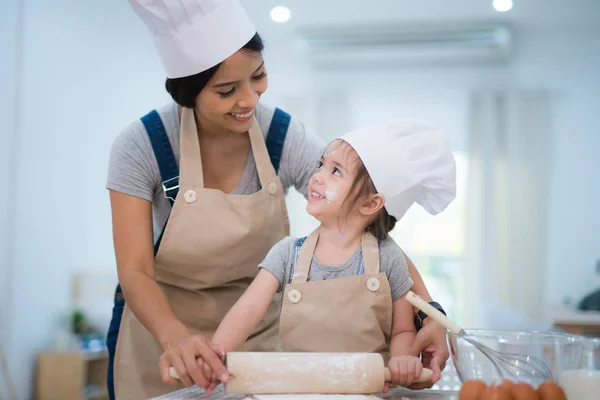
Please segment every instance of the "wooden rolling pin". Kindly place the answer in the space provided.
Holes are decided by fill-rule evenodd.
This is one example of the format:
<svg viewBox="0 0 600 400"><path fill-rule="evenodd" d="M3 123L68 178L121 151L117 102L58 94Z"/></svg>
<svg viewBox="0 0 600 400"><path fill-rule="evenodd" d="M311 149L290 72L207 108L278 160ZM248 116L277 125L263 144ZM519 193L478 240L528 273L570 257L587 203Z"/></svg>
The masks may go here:
<svg viewBox="0 0 600 400"><path fill-rule="evenodd" d="M281 352L229 352L226 356L226 366L231 377L225 385L225 393L238 394L374 394L383 392L385 382L389 382L391 378L389 369L385 367L383 357L377 353L309 353L295 352L291 353ZM432 370L424 368L418 382L430 381L432 375ZM177 372L172 366L169 371L172 378L179 379Z"/></svg>

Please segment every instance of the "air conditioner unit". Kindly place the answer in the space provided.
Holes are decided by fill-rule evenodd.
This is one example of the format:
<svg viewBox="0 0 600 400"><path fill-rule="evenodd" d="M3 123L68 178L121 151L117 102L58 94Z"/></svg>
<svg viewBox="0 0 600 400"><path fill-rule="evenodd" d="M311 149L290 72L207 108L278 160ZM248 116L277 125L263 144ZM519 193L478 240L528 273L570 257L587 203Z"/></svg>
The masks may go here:
<svg viewBox="0 0 600 400"><path fill-rule="evenodd" d="M415 64L444 65L450 63L494 62L507 61L511 53L512 31L508 26L491 24L481 25L458 24L454 25L434 25L404 26L396 23L395 25L364 26L349 26L301 28L296 31L301 50L311 63L319 66L346 67L370 65L410 65Z"/></svg>

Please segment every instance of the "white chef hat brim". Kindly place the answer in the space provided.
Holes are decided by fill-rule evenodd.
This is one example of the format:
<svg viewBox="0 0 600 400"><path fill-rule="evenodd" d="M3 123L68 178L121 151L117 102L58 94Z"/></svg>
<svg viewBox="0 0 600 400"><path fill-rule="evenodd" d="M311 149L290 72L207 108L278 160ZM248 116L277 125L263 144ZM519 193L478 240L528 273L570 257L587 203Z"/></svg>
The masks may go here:
<svg viewBox="0 0 600 400"><path fill-rule="evenodd" d="M384 196L386 210L399 221L415 201L432 215L443 212L456 196L456 166L449 141L444 131L430 123L414 119L404 119L368 126L349 133L339 138L351 145L365 166L378 192Z"/></svg>

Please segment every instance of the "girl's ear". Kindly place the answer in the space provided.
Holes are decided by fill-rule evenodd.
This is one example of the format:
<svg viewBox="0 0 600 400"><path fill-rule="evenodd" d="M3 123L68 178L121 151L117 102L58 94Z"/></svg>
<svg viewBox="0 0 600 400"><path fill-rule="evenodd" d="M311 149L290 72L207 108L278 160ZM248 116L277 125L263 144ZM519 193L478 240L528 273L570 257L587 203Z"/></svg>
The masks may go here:
<svg viewBox="0 0 600 400"><path fill-rule="evenodd" d="M365 200L359 209L360 214L364 216L370 216L374 215L380 211L384 206L385 200L384 196L378 193L378 194L369 195Z"/></svg>

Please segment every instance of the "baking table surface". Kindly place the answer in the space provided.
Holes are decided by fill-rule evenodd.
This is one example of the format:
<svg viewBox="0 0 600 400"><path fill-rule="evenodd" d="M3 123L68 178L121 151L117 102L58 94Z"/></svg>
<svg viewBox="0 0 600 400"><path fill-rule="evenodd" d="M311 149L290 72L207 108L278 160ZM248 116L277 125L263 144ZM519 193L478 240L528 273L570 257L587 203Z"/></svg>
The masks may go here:
<svg viewBox="0 0 600 400"><path fill-rule="evenodd" d="M225 394L221 385L210 395L206 395L202 390L197 387L179 390L166 395L154 398L153 400L207 400L230 399L237 399L242 400L247 399L252 400L252 396ZM377 398L391 400L408 400L412 399L427 400L458 400L458 393L454 391L436 391L430 390L414 391L398 388L392 390L387 394L375 396ZM351 400L359 399L357 396L348 395L346 399ZM318 397L324 399L329 398L325 395ZM307 395L302 397L310 398L313 396ZM301 398L299 394L293 398Z"/></svg>

